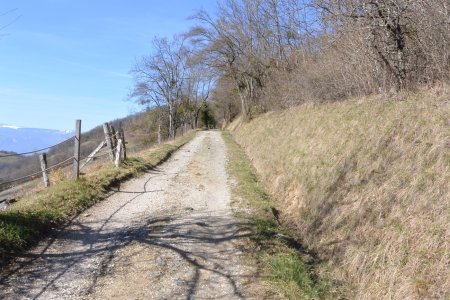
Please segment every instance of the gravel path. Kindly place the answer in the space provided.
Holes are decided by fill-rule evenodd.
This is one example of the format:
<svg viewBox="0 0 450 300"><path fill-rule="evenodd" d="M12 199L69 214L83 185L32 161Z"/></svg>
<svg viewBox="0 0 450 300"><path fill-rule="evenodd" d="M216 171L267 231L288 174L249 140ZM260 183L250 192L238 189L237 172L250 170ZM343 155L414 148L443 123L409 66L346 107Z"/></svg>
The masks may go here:
<svg viewBox="0 0 450 300"><path fill-rule="evenodd" d="M139 178L123 184L112 196L88 210L52 239L42 243L22 257L7 270L3 270L0 275L0 298L5 299L228 299L258 298L257 270L243 259L242 246L248 233L238 230L230 208L230 195L227 183L228 177L225 167L226 157L226 147L219 131L199 132L194 139L175 153L169 161Z"/></svg>

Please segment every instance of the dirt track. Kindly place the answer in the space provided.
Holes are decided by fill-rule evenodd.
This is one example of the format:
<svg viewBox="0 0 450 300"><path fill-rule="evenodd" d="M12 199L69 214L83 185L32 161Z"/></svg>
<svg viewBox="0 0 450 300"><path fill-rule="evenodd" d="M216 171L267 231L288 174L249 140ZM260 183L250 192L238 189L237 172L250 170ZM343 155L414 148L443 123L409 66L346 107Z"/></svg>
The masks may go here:
<svg viewBox="0 0 450 300"><path fill-rule="evenodd" d="M45 241L22 257L8 270L3 270L0 276L0 298L5 299L205 299L226 299L257 298L256 269L246 264L240 249L247 233L238 230L230 208L230 195L228 185L228 176L225 169L226 151L220 132L211 131L198 133L195 139L175 153L169 161L139 178L125 183L112 196L85 212L69 226L58 233L55 238Z"/></svg>

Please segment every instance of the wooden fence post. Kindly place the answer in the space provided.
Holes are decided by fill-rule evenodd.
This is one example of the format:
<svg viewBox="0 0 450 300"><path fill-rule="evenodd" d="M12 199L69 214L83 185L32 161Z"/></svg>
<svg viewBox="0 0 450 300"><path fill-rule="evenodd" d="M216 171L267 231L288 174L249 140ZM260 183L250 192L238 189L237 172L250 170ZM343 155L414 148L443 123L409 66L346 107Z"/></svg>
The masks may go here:
<svg viewBox="0 0 450 300"><path fill-rule="evenodd" d="M114 127L110 125L110 129L112 140L113 148L116 149L117 147L117 133Z"/></svg>
<svg viewBox="0 0 450 300"><path fill-rule="evenodd" d="M104 123L103 126L104 133L106 142L108 147L111 161L114 161L114 149L111 137L111 135L108 123Z"/></svg>
<svg viewBox="0 0 450 300"><path fill-rule="evenodd" d="M123 149L123 157L125 161L127 159L126 146L126 141L124 132L123 128L120 128L120 132L119 136L122 141Z"/></svg>
<svg viewBox="0 0 450 300"><path fill-rule="evenodd" d="M48 187L50 185L47 171L47 163L46 154L44 153L39 155L40 162L43 178L45 188L46 187Z"/></svg>
<svg viewBox="0 0 450 300"><path fill-rule="evenodd" d="M75 179L79 179L80 167L80 153L81 125L81 120L76 120L76 125L74 143L74 151L73 172L73 178Z"/></svg>
<svg viewBox="0 0 450 300"><path fill-rule="evenodd" d="M121 156L122 144L122 140L120 139L118 139L117 148L116 153L115 162L114 162L117 169L120 165Z"/></svg>

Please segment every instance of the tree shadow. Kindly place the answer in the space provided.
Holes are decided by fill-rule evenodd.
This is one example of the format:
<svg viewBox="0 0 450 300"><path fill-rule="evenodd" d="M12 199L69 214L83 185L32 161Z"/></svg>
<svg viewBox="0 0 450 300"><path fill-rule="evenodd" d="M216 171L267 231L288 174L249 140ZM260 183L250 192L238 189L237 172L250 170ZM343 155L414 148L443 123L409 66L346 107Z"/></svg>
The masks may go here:
<svg viewBox="0 0 450 300"><path fill-rule="evenodd" d="M234 223L228 218L218 216L185 218L185 216L167 216L150 219L143 224L136 226L123 228L110 232L102 230L113 216L111 213L110 218L105 221L100 230L92 230L89 224L73 226L56 239L65 241L63 244L76 244L83 245L79 251L75 250L63 252L47 251L55 241L55 237L38 253L30 253L22 255L22 270L16 269L9 275L19 272L21 277L20 283L26 283L21 286L14 286L14 298L39 298L69 271L82 267L84 263L97 256L102 256L101 262L91 277L89 286L85 288L85 295L89 295L95 288L100 277L107 275L106 272L115 252L133 242L149 247L160 248L174 253L191 266L194 275L186 282L183 291L187 299L192 299L198 292L201 279L201 272L211 272L217 277L223 278L233 291L233 295L240 298L244 297L242 292L237 283L239 276L228 272L226 264L215 268L205 262L209 259L221 262L220 256L233 255L236 250L228 246L221 249L220 245L250 237L252 233L239 233ZM8 276L2 276L0 284L3 290L18 282L8 282ZM37 290L28 289L31 282L45 280L47 282ZM81 270L76 270L78 276L86 276L89 272ZM208 245L205 253L205 247L200 247L201 251L196 251L196 244ZM174 294L173 297L180 297L182 294ZM26 268L32 264L33 268ZM215 248L219 250L210 250Z"/></svg>
<svg viewBox="0 0 450 300"><path fill-rule="evenodd" d="M227 271L228 267L224 258L230 255L238 255L238 248L234 246L240 240L251 237L252 233L238 230L240 225L249 227L249 224L237 224L228 212L215 211L213 215L191 210L185 210L178 214L169 214L140 220L135 224L118 228L109 227L118 213L143 195L161 191L146 189L150 178L144 183L142 191L123 190L119 184L111 191L128 195L131 197L110 213L103 220L85 221L79 224L76 219L67 226L59 230L33 251L21 254L13 265L0 273L0 292L7 298L21 298L34 299L45 297L45 293L58 288L65 296L64 286L70 286L65 275L69 273L69 279L74 274L79 278L89 278L89 285L77 293L87 296L95 290L101 277L105 276L115 252L133 243L174 253L192 268L193 276L186 281L182 292L175 291L170 297L175 298L187 295L185 299L192 299L199 291L203 273L207 272L225 282L230 287L234 296L238 298L244 298L242 288L237 282L244 276ZM212 266L208 261L213 259L218 266ZM260 276L253 273L248 280ZM99 260L100 264L93 266L93 262Z"/></svg>
<svg viewBox="0 0 450 300"><path fill-rule="evenodd" d="M193 299L203 292L205 278L211 277L211 286L218 283L227 286L227 290L214 298L245 298L247 286L262 275L258 265L249 272L240 273L236 271L233 258L238 258L245 240L253 238L255 234L254 223L236 222L229 211L201 211L178 208L176 212L169 212L145 218L138 218L125 226L114 226L115 216L142 196L163 190L151 190L147 188L150 178L164 173L160 170L154 169L144 172L152 176L143 184L141 191L123 189L119 183L112 190L112 194L123 194L129 198L100 220L85 220L79 223L76 218L67 226L54 233L50 238L33 251L20 255L19 260L8 269L0 272L0 298L21 298L34 299L47 297L47 293L56 290L60 298L88 296L96 291L102 278L109 275L108 272L118 252L126 259L133 255L125 251L129 245L133 244L152 249L158 249L180 258L192 271L187 279L182 281L179 289L173 289L170 295L166 295L168 299L178 298ZM71 278L88 280L88 284L74 290L70 282L66 282ZM294 239L284 237L291 247L303 252L308 251Z"/></svg>

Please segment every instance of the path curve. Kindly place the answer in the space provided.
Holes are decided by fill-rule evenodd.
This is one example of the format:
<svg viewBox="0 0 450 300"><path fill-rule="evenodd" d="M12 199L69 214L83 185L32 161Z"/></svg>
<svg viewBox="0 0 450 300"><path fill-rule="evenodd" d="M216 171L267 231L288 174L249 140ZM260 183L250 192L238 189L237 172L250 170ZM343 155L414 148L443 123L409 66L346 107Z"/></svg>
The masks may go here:
<svg viewBox="0 0 450 300"><path fill-rule="evenodd" d="M22 257L7 270L3 270L0 275L0 293L2 299L238 299L255 297L257 277L255 268L245 264L241 246L248 233L239 230L231 212L226 164L226 147L219 131L198 132L196 137L172 156L166 163L138 178L124 183L112 196L86 211L69 226L57 234L55 238L41 243Z"/></svg>

